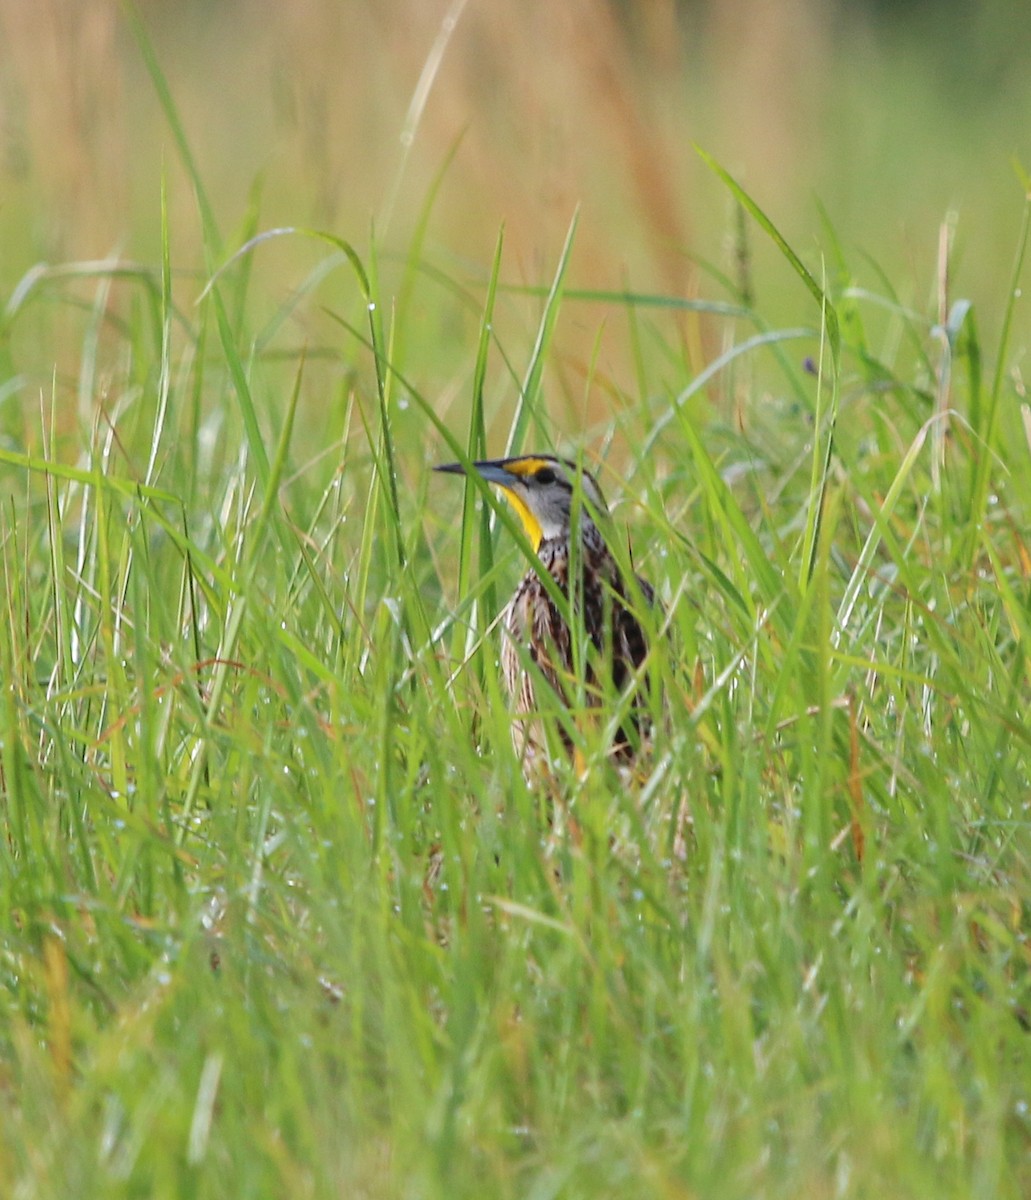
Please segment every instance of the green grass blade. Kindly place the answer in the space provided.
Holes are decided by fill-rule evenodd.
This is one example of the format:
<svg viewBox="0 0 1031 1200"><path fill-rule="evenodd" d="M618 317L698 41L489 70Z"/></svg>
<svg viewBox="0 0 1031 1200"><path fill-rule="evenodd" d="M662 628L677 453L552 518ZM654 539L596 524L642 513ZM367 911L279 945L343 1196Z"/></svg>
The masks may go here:
<svg viewBox="0 0 1031 1200"><path fill-rule="evenodd" d="M540 416L537 404L546 355L554 330L562 295L562 289L571 254L579 216L578 211L571 221L539 323L536 339L523 381L505 449L505 456L515 455L524 445L525 435L532 419L537 424L545 445L549 444L551 437Z"/></svg>
<svg viewBox="0 0 1031 1200"><path fill-rule="evenodd" d="M812 295L818 306L826 328L828 344L831 351L833 368L837 370L840 356L841 338L838 316L835 307L819 284L770 219L729 173L710 155L700 148L695 148L702 159L723 182L742 206L770 238Z"/></svg>

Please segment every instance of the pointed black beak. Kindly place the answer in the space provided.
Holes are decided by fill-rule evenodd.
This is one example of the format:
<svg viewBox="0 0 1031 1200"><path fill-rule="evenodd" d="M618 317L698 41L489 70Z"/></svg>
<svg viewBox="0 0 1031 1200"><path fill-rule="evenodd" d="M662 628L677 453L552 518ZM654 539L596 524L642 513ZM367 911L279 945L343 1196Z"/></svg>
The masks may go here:
<svg viewBox="0 0 1031 1200"><path fill-rule="evenodd" d="M521 481L519 476L507 470L499 460L477 462L470 464L485 481L511 490ZM459 475L463 475L467 472L461 463L451 463L437 466L433 468L436 472Z"/></svg>

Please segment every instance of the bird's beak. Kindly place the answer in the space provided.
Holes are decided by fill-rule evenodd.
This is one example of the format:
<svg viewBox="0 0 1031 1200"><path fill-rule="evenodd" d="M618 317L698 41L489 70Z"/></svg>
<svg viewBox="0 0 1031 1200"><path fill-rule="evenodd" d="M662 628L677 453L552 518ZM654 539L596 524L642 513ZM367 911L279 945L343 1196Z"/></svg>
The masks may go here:
<svg viewBox="0 0 1031 1200"><path fill-rule="evenodd" d="M500 460L475 462L470 465L486 482L499 486L507 491L511 492L521 481L519 476L506 469ZM465 469L461 463L451 463L437 466L433 469L438 472L460 475L467 474Z"/></svg>
<svg viewBox="0 0 1031 1200"><path fill-rule="evenodd" d="M525 481L519 475L507 469L504 464L505 460L473 462L470 466L487 482L500 487L521 521L525 531L534 549L539 549L543 538L543 530L537 517L527 503L525 489L517 490L518 486ZM461 463L452 463L434 467L435 472L463 475L467 473Z"/></svg>

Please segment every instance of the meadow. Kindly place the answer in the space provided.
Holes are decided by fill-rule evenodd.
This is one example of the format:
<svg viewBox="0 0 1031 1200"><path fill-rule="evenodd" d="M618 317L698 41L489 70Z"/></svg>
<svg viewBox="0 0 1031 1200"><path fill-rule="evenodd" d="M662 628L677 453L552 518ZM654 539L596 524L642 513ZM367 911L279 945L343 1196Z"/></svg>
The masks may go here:
<svg viewBox="0 0 1031 1200"><path fill-rule="evenodd" d="M749 38L715 7L700 33L669 4L642 18L586 0L556 17L557 5L306 5L261 24L257 5L198 6L181 25L160 6L51 3L49 34L3 2L7 140L0 268L0 824L0 1194L15 1197L868 1197L1017 1198L1031 1194L1031 666L1031 410L1025 384L1031 147L1011 133L1031 98L1018 70L1023 31L984 24L948 50L958 97L942 129L937 52L915 26L887 43L857 23L846 51L817 5L757 6ZM442 461L550 449L584 457L610 500L612 542L664 601L651 629L655 732L629 786L605 757L611 721L579 728L581 771L559 767L549 795L524 782L498 677L496 616L527 564L502 505L430 470ZM48 46L59 66L46 90L11 83ZM992 70L994 98L969 96Z"/></svg>

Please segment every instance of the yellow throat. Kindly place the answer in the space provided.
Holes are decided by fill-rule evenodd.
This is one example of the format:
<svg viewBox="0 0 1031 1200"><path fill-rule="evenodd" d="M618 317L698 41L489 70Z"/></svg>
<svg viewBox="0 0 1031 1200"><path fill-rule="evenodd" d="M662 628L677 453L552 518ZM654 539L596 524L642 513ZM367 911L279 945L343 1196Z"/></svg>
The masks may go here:
<svg viewBox="0 0 1031 1200"><path fill-rule="evenodd" d="M535 551L539 550L543 537L543 530L538 520L522 498L513 490L503 485L498 485L520 519L527 535ZM509 464L507 468L510 472L524 477L535 474L539 469L548 465L547 460L542 458L526 458Z"/></svg>
<svg viewBox="0 0 1031 1200"><path fill-rule="evenodd" d="M537 518L519 495L513 490L506 487L502 487L503 494L520 519L527 535L535 551L539 550L543 537L543 530Z"/></svg>

